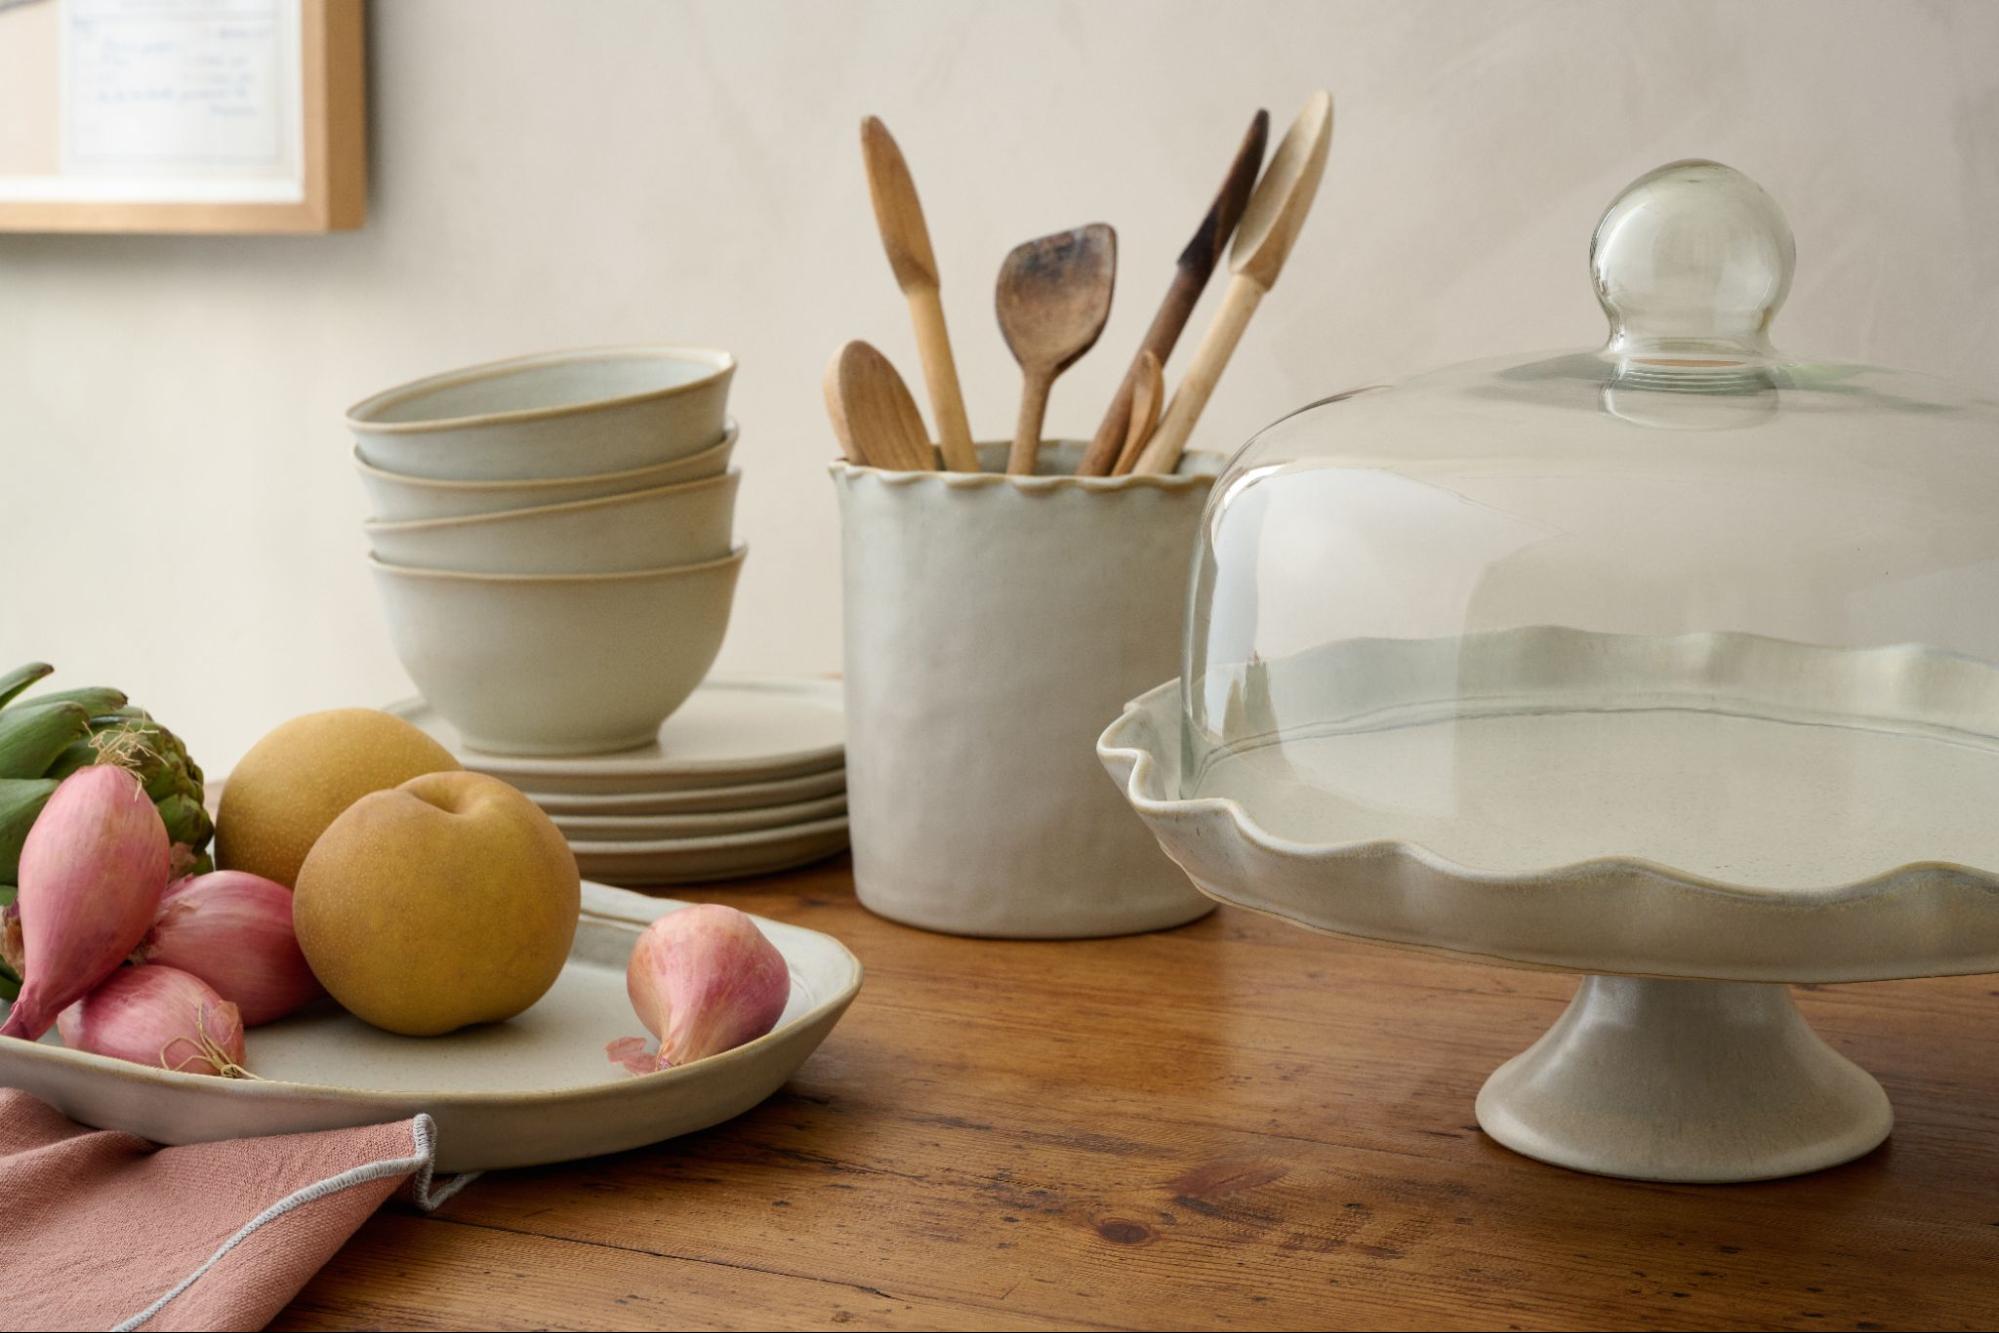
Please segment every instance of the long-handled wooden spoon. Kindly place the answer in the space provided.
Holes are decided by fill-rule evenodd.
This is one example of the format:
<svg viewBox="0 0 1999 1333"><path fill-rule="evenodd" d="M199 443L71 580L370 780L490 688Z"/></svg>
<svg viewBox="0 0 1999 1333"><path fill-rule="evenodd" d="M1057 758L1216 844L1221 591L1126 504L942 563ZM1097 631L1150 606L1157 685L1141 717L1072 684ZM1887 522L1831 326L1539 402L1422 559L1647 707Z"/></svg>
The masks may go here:
<svg viewBox="0 0 1999 1333"><path fill-rule="evenodd" d="M1126 436L1111 475L1125 475L1131 472L1157 424L1164 397L1163 372L1159 359L1148 348L1140 352L1129 403Z"/></svg>
<svg viewBox="0 0 1999 1333"><path fill-rule="evenodd" d="M908 302L943 456L950 470L980 471L943 315L937 266L922 209L905 159L883 122L871 115L862 122L861 139L871 197L883 243L894 275Z"/></svg>
<svg viewBox="0 0 1999 1333"><path fill-rule="evenodd" d="M1078 475L1106 475L1128 472L1132 464L1120 447L1128 440L1133 407L1132 397L1142 359L1149 351L1163 368L1236 227L1255 184L1265 151L1269 119L1267 110L1257 110L1220 189L1197 230L1176 262L1175 275L1078 469Z"/></svg>
<svg viewBox="0 0 1999 1333"><path fill-rule="evenodd" d="M835 355L827 370L823 384L829 416L849 461L886 470L936 471L936 458L919 410L903 379L884 355L866 341L849 341Z"/></svg>
<svg viewBox="0 0 1999 1333"><path fill-rule="evenodd" d="M1259 302L1278 277L1314 199L1324 172L1332 131L1332 98L1323 90L1314 94L1286 133L1245 210L1231 252L1232 276L1222 303L1201 342L1159 428L1134 469L1138 473L1172 473L1192 431Z"/></svg>
<svg viewBox="0 0 1999 1333"><path fill-rule="evenodd" d="M1113 227L1097 223L1026 242L1010 251L1001 268L996 290L996 311L1003 336L1023 372L1023 393L1008 465L1009 474L1034 473L1049 391L1056 377L1094 346L1108 317L1115 283L1116 237Z"/></svg>

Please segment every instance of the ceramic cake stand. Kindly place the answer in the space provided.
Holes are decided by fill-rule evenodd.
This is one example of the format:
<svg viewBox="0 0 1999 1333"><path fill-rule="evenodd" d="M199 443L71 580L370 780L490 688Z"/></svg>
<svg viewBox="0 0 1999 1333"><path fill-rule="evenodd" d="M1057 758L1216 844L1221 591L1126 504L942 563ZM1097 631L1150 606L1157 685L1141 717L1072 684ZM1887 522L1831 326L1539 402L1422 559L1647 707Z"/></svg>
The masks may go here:
<svg viewBox="0 0 1999 1333"><path fill-rule="evenodd" d="M1545 1036L1490 1075L1477 1099L1477 1118L1488 1135L1519 1153L1581 1171L1656 1181L1728 1182L1780 1177L1829 1167L1868 1152L1889 1134L1893 1114L1881 1085L1810 1031L1785 985L1999 972L1999 878L1961 863L1919 859L1857 882L1789 890L1730 885L1638 859L1594 855L1540 868L1476 869L1389 829L1383 836L1306 841L1277 832L1323 789L1280 774L1266 796L1182 798L1182 692L1176 679L1133 702L1099 739L1099 756L1163 847L1209 897L1337 934L1585 975L1572 1004ZM1999 764L1999 748L1965 744L1949 713L1992 709L1999 683L1982 664L1898 649L1834 653L1727 635L1650 641L1591 635L1588 654L1572 654L1545 629L1512 634L1483 660L1533 661L1532 688L1576 692L1579 682L1555 680L1572 657L1642 693L1644 673L1699 674L1703 689L1754 697L1760 670L1795 695L1801 680L1816 694L1793 709L1860 713L1874 735L1953 747L1944 764ZM1360 675L1422 693L1424 646L1375 641L1369 652L1391 652ZM1358 678L1320 665L1272 691L1294 706L1315 681ZM1515 679L1489 695L1507 715L1540 716ZM1865 706L1877 691L1902 715L1887 727ZM1482 699L1444 696L1455 719L1487 706ZM1453 646L1451 688L1465 689L1462 646ZM1451 775L1463 781L1467 761L1461 737ZM1407 700L1373 700L1389 713Z"/></svg>

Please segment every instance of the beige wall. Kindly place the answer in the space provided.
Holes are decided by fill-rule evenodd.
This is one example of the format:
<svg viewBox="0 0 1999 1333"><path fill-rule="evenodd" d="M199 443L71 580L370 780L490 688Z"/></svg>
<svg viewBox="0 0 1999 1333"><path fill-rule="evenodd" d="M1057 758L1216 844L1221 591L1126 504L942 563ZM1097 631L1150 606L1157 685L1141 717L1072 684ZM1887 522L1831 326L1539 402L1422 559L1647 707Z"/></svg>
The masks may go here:
<svg viewBox="0 0 1999 1333"><path fill-rule="evenodd" d="M373 218L357 235L276 240L0 236L0 661L54 659L68 682L124 685L222 769L268 725L310 707L383 701L409 690L378 624L340 411L372 389L451 365L561 345L648 339L710 342L738 353L742 534L752 545L724 667L821 672L838 666L837 546L819 373L839 341L867 337L916 375L912 338L874 236L858 162L857 119L880 112L904 143L929 210L973 423L985 435L1008 434L1017 379L991 318L990 281L1006 248L1028 236L1099 218L1121 229L1122 287L1103 346L1057 386L1052 428L1088 432L1252 108L1263 103L1282 124L1315 85L1336 91L1337 131L1324 193L1282 284L1260 313L1203 424L1206 444L1230 448L1261 422L1324 392L1492 352L1593 342L1602 334L1583 259L1596 214L1625 181L1665 159L1716 156L1758 177L1787 208L1798 237L1799 277L1776 336L1789 349L1926 368L1999 389L1999 4L1971 3L748 3L377 0L372 16Z"/></svg>

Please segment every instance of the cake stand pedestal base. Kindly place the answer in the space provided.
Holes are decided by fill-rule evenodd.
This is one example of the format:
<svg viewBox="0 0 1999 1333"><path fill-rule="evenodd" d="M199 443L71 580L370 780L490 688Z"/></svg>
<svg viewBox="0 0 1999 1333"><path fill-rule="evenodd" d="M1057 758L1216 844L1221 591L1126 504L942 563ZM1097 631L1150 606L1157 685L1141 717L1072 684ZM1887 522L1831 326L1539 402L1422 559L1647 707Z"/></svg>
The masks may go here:
<svg viewBox="0 0 1999 1333"><path fill-rule="evenodd" d="M1476 1100L1477 1119L1487 1135L1519 1153L1579 1171L1644 1180L1690 1183L1740 1182L1801 1174L1845 1162L1876 1148L1892 1129L1892 1109L1879 1083L1812 1033L1783 985L1651 979L1590 974L1559 1021L1532 1046L1491 1074Z"/></svg>

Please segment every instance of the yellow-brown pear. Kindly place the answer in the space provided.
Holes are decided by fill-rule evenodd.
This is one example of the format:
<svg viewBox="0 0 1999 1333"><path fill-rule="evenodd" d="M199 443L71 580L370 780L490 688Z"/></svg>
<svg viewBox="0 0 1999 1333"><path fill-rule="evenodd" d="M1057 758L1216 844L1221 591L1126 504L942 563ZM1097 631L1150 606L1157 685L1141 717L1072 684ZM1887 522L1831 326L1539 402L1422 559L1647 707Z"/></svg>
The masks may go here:
<svg viewBox="0 0 1999 1333"><path fill-rule="evenodd" d="M224 784L216 821L216 861L219 868L251 872L289 887L295 885L302 863L322 832L356 800L424 774L461 768L451 752L411 723L373 709L347 708L305 714L280 725L261 739L235 767Z"/></svg>
<svg viewBox="0 0 1999 1333"><path fill-rule="evenodd" d="M300 872L294 896L294 924L300 947L317 978L340 1004L375 1027L411 1036L441 1035L472 1023L503 1021L527 1009L548 990L565 964L577 925L581 888L574 857L560 831L528 798L497 778L462 771L428 774L356 801L319 837Z"/></svg>

